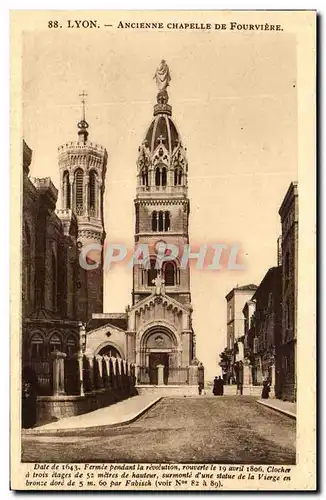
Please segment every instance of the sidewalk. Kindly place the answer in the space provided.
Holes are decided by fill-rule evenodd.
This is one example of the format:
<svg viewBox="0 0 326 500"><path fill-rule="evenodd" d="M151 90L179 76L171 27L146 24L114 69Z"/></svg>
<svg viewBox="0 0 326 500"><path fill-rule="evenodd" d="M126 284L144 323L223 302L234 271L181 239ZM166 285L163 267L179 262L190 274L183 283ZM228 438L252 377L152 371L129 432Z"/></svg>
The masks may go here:
<svg viewBox="0 0 326 500"><path fill-rule="evenodd" d="M88 429L96 427L114 427L127 424L132 422L159 401L161 397L150 395L138 395L109 406L80 415L62 419L33 429L28 429L23 431L24 434L35 435L59 432L69 430L79 430Z"/></svg>
<svg viewBox="0 0 326 500"><path fill-rule="evenodd" d="M283 401L278 399L267 399L265 400L257 400L257 403L272 409L279 412L287 415L292 418L296 419L296 402Z"/></svg>

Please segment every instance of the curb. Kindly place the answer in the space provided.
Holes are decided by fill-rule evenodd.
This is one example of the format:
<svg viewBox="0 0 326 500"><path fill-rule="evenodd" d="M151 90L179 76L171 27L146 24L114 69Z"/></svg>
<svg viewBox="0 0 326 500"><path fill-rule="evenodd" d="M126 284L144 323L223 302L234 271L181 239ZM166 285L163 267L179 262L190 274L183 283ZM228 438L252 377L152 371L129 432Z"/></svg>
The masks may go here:
<svg viewBox="0 0 326 500"><path fill-rule="evenodd" d="M269 404L259 400L256 400L257 403L265 407L273 410L279 413L285 414L287 416L295 420L296 420L296 414L293 413L283 409L277 408Z"/></svg>
<svg viewBox="0 0 326 500"><path fill-rule="evenodd" d="M104 430L121 427L132 423L142 416L145 413L159 402L163 397L157 397L157 398L140 410L135 414L131 417L125 420L119 422L115 422L111 424L107 424L95 426L81 427L70 428L54 429L44 429L40 428L30 429L22 429L22 436L37 436L74 435L80 435L80 433L85 433Z"/></svg>

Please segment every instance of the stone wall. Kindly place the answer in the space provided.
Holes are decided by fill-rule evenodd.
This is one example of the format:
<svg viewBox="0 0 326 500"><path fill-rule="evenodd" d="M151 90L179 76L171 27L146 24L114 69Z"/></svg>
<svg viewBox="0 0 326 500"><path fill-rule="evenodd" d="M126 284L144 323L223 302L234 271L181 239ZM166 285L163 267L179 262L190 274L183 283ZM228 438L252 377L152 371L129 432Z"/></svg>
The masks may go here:
<svg viewBox="0 0 326 500"><path fill-rule="evenodd" d="M65 395L61 396L42 396L37 399L37 425L42 425L58 419L74 416L86 413L115 403L137 394L135 387L125 387L127 388L113 389L103 389L97 390L87 393L83 396L69 396Z"/></svg>

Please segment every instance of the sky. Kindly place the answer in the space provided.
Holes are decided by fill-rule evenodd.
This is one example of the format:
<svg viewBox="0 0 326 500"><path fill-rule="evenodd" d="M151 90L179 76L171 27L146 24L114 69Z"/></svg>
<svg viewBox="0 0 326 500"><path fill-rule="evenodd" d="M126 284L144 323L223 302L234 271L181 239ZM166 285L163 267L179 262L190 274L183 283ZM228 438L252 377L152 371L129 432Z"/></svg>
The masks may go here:
<svg viewBox="0 0 326 500"><path fill-rule="evenodd" d="M107 149L108 157L104 202L107 243L125 243L129 248L133 248L134 216L133 200L136 192L136 163L138 150L152 118L157 91L153 75L162 58L169 64L172 79L168 90L174 119L186 147L189 166L190 243L197 246L204 243L236 244L240 246L243 270L197 270L191 267L191 289L193 309L193 325L197 338L197 357L204 363L208 377L219 374L219 354L226 346L226 294L236 286L250 283L259 284L269 268L277 264L277 239L281 231L278 211L290 182L297 179L297 95L295 38L292 34L267 32L248 33L170 32L125 31L68 33L64 30L58 32L43 31L25 32L23 39L23 137L33 152L31 176L50 177L59 188L58 145L77 139L77 123L81 117L80 93L84 90L88 93L86 113L91 141L102 145ZM104 312L122 312L131 301L132 270L123 266L116 266L104 274Z"/></svg>

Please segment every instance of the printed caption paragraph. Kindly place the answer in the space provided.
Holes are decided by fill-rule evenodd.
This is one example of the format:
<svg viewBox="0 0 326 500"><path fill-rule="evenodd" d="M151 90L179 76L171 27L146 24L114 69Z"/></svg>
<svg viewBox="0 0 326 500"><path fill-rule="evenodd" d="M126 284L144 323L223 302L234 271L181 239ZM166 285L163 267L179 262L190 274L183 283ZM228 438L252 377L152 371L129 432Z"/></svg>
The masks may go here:
<svg viewBox="0 0 326 500"><path fill-rule="evenodd" d="M259 481L263 487L272 483L287 484L291 481L291 474L292 468L288 466L258 465L228 465L206 464L46 464L36 463L31 465L30 469L25 475L25 486L32 489L36 488L45 489L109 489L120 490L137 488L144 489L220 489L232 487L233 481Z"/></svg>

